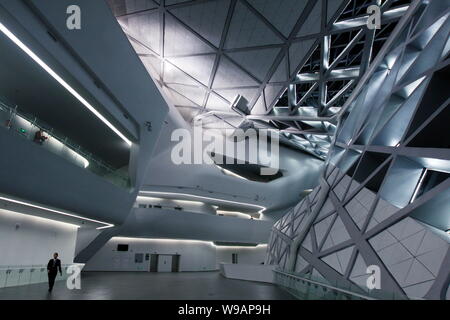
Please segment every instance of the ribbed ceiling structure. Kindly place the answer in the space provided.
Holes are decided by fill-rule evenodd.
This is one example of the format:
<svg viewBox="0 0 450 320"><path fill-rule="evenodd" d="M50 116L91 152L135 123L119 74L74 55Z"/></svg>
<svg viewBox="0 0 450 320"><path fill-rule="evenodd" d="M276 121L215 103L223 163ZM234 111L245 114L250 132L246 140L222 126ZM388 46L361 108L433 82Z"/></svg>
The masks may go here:
<svg viewBox="0 0 450 320"><path fill-rule="evenodd" d="M108 0L113 12L148 71L187 121L195 125L201 118L203 126L216 129L230 129L249 126L281 130L285 142L321 158L325 158L336 128L337 116L359 77L368 66L375 51L380 47L391 31L391 23L395 23L404 11L406 1L391 0L379 1L352 0L131 0ZM375 3L380 4L383 12L383 30L374 31L367 28L367 6ZM231 107L238 94L244 98L245 111L237 113Z"/></svg>

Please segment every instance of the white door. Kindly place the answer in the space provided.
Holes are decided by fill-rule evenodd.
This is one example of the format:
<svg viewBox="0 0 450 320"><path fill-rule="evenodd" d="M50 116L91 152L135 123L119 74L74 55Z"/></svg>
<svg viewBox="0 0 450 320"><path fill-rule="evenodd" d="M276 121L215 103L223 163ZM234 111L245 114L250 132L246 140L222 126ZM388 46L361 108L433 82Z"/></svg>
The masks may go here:
<svg viewBox="0 0 450 320"><path fill-rule="evenodd" d="M168 255L159 255L158 260L158 272L171 272L172 270L172 256Z"/></svg>

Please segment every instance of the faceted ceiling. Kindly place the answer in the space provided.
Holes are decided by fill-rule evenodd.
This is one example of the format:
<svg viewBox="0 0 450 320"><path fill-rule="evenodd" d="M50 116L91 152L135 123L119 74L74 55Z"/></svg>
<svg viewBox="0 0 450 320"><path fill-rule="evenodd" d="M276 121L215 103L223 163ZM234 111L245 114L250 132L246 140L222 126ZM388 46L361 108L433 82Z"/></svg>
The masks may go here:
<svg viewBox="0 0 450 320"><path fill-rule="evenodd" d="M372 46L380 40L384 42L386 34L379 31L380 39L373 36L366 27L367 8L373 1L357 0L151 0L107 0L113 12L147 70L177 108L186 121L194 125L201 119L203 126L216 129L232 129L251 126L280 130L286 143L325 159L338 120L332 117L339 112L343 99L348 97L359 76L359 64L370 61L371 56L361 52L372 51ZM293 88L295 92L294 102L290 99L285 107L279 103ZM330 57L324 58L323 49L328 46L336 56L337 61L328 61ZM391 6L403 1L388 0L383 2L382 10L385 14ZM398 19L402 10L383 16L383 22ZM233 103L238 95L242 96L244 107L232 108ZM315 71L312 59L318 55L320 69ZM304 70L306 64L312 68L304 78L299 72ZM327 76L334 84L319 80ZM321 92L317 97L313 96L316 89ZM332 32L343 37L332 37ZM364 35L369 45L365 45ZM327 92L327 86L333 89Z"/></svg>

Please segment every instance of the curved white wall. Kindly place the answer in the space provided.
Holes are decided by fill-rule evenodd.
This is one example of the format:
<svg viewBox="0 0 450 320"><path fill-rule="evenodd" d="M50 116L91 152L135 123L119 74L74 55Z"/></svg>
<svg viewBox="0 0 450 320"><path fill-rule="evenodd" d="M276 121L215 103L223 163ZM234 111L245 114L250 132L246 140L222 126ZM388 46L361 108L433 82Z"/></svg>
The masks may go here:
<svg viewBox="0 0 450 320"><path fill-rule="evenodd" d="M212 242L206 241L164 239L151 239L119 237L114 237L86 263L83 271L149 271L150 261L145 261L142 263L135 263L135 253L150 254L167 254L171 255L180 254L180 272L195 271L209 271L218 270L221 262L231 262L232 253L238 253L238 264L259 264L264 261L267 246L249 247L225 247L215 246ZM121 252L117 251L117 244L125 244L129 245L129 252Z"/></svg>
<svg viewBox="0 0 450 320"><path fill-rule="evenodd" d="M301 193L305 190L312 189L317 186L319 176L323 167L323 162L307 154L280 145L280 161L279 166L283 173L283 177L268 183L264 183L245 180L223 174L215 165L199 164L187 164L175 165L170 158L172 149L177 143L171 141L171 135L174 129L183 127L181 116L171 109L167 121L162 130L141 189L150 191L161 188L171 187L176 191L178 187L189 188L205 192L208 196L213 197L250 203L263 206L269 208L265 213L269 218L272 212L284 209L298 202L302 197ZM190 128L184 126L185 129L190 130Z"/></svg>
<svg viewBox="0 0 450 320"><path fill-rule="evenodd" d="M212 242L180 240L150 239L128 238L114 237L89 260L84 269L86 271L148 271L150 261L145 261L142 263L135 263L135 253L152 254L166 254L173 255L177 254L181 255L180 260L180 271L207 271L216 270L216 250ZM129 252L123 252L117 251L117 244L129 244Z"/></svg>

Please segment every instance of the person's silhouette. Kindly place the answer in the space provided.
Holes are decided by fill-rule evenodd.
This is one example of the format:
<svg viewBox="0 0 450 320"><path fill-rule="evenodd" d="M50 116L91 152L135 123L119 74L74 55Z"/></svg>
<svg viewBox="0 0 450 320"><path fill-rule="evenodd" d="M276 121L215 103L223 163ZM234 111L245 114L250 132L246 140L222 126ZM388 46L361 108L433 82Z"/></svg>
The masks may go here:
<svg viewBox="0 0 450 320"><path fill-rule="evenodd" d="M50 259L47 266L49 285L49 290L47 291L52 292L53 288L57 274L59 268L60 275L62 276L61 262L58 258L58 253L54 253L53 255L53 259Z"/></svg>

